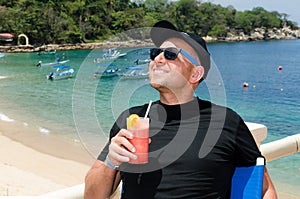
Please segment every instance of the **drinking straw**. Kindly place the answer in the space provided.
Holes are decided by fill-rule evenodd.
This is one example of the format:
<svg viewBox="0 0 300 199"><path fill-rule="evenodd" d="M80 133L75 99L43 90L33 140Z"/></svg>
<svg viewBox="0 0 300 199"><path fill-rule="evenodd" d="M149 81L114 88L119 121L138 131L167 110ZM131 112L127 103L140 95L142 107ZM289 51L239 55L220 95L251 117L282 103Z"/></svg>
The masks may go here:
<svg viewBox="0 0 300 199"><path fill-rule="evenodd" d="M152 100L150 100L149 104L146 111L144 118L148 118L147 117L149 113L152 102Z"/></svg>

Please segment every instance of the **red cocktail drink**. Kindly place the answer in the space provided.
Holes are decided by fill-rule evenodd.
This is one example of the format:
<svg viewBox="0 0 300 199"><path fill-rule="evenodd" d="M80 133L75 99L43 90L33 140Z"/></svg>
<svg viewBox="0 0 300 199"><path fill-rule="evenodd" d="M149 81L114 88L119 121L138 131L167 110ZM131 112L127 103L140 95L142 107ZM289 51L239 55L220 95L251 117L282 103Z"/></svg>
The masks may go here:
<svg viewBox="0 0 300 199"><path fill-rule="evenodd" d="M135 121L135 122L136 123L127 129L133 133L133 138L129 140L134 146L136 150L135 154L137 155L137 159L130 159L129 163L134 164L143 164L148 163L148 155L149 135L149 118L140 118Z"/></svg>

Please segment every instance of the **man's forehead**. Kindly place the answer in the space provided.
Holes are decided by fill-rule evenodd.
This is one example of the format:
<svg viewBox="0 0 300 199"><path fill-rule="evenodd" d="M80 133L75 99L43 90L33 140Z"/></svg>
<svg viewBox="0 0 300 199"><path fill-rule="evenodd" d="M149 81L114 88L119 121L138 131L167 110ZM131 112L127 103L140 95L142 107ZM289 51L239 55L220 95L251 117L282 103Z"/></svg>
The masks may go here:
<svg viewBox="0 0 300 199"><path fill-rule="evenodd" d="M174 43L168 40L167 40L163 42L160 47L164 48L169 47L177 47Z"/></svg>

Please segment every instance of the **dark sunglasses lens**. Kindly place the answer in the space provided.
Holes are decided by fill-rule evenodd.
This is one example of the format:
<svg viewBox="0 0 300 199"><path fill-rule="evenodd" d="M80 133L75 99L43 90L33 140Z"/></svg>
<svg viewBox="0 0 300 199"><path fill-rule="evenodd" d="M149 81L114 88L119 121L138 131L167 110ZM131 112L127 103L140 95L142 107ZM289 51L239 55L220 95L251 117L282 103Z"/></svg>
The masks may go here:
<svg viewBox="0 0 300 199"><path fill-rule="evenodd" d="M150 50L150 59L152 60L156 59L154 58L157 57L162 51L163 53L163 50L158 48L153 48L151 49Z"/></svg>
<svg viewBox="0 0 300 199"><path fill-rule="evenodd" d="M179 52L180 51L176 48L168 48L164 49L158 48L154 48L150 49L150 59L153 60L161 53L164 52L164 57L168 60L174 60L176 59Z"/></svg>
<svg viewBox="0 0 300 199"><path fill-rule="evenodd" d="M164 54L165 58L169 60L175 60L177 58L178 50L175 48L167 48L169 49L165 49Z"/></svg>

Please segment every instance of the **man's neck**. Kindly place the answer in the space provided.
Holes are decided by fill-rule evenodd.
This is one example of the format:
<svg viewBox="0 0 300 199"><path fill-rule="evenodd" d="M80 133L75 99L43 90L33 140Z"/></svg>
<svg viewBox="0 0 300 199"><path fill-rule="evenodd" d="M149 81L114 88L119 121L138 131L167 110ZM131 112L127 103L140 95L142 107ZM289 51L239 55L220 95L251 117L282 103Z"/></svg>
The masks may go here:
<svg viewBox="0 0 300 199"><path fill-rule="evenodd" d="M187 94L187 93L179 95L175 95L174 93L162 93L161 91L160 96L160 100L163 104L170 105L182 104L192 101L194 98L193 94Z"/></svg>

